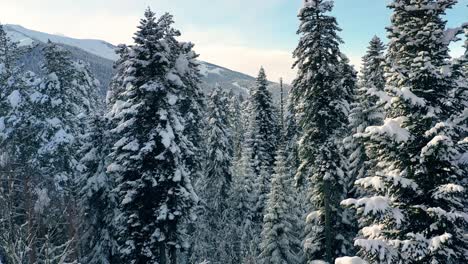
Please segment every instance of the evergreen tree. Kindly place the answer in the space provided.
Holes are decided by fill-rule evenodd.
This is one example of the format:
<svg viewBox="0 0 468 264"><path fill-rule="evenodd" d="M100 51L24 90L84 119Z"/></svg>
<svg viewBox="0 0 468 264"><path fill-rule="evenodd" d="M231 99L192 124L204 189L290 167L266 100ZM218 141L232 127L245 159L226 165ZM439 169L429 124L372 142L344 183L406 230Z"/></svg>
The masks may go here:
<svg viewBox="0 0 468 264"><path fill-rule="evenodd" d="M262 240L260 245L261 251L259 258L260 263L271 264L288 264L301 263L301 242L299 238L297 226L299 226L299 217L297 200L294 196L295 191L293 188L293 177L287 165L283 150L280 149L277 154L275 172L273 176L272 184L267 205L263 223Z"/></svg>
<svg viewBox="0 0 468 264"><path fill-rule="evenodd" d="M276 149L278 130L277 122L271 94L268 90L268 81L264 69L261 67L256 82L256 86L253 90L250 99L250 115L254 116L253 121L250 125L254 136L252 144L253 156L255 168L254 169L256 174L260 176L261 168L263 165L271 170L271 168L274 163L274 154Z"/></svg>
<svg viewBox="0 0 468 264"><path fill-rule="evenodd" d="M176 70L180 73L182 81L185 85L180 96L180 110L185 120L185 134L191 146L192 151L185 153L185 159L189 170L192 176L192 181L196 182L203 176L204 170L203 166L206 159L206 141L204 137L204 132L206 129L206 112L205 97L200 88L200 78L198 56L193 50L194 44L187 42L181 42L179 45L180 53L175 63Z"/></svg>
<svg viewBox="0 0 468 264"><path fill-rule="evenodd" d="M268 89L268 83L263 66L259 72L256 83L256 87L252 91L249 107L250 120L249 127L252 138L251 142L253 170L255 174L256 188L256 213L255 220L260 228L266 204L267 196L269 192L270 184L270 178L273 170L274 160L274 154L276 150L278 141L278 124L272 100L272 96Z"/></svg>
<svg viewBox="0 0 468 264"><path fill-rule="evenodd" d="M1 77L0 82L5 82L13 73L17 65L18 58L23 54L18 47L18 43L11 40L8 36L2 24L0 24L0 69Z"/></svg>
<svg viewBox="0 0 468 264"><path fill-rule="evenodd" d="M242 155L242 143L244 139L245 127L242 117L242 110L243 112L242 106L244 102L240 96L230 92L229 97L229 123L231 127L232 132L233 146L234 158L234 162L238 161Z"/></svg>
<svg viewBox="0 0 468 264"><path fill-rule="evenodd" d="M82 233L83 255L83 262L93 264L105 264L118 263L116 248L116 242L114 238L114 218L116 214L116 209L117 204L115 195L112 191L115 186L114 181L106 172L106 166L107 162L106 158L110 151L108 147L109 136L108 135L108 124L107 119L97 114L89 118L87 127L88 131L83 137L82 141L83 143L79 151L80 160L78 166L79 177L78 181L80 200L80 207L84 216L84 220L81 229Z"/></svg>
<svg viewBox="0 0 468 264"><path fill-rule="evenodd" d="M243 145L242 152L242 156L239 162L234 169L233 181L229 198L228 223L230 226L228 232L232 246L229 250L228 254L232 263L255 263L257 254L259 239L254 221L254 217L256 212L255 207L255 173L253 168L252 155L252 150L249 143L252 137L248 131L247 131Z"/></svg>
<svg viewBox="0 0 468 264"><path fill-rule="evenodd" d="M98 105L96 95L98 82L92 77L86 64L72 61L69 52L56 44L49 41L44 50L45 63L42 70L47 74L40 86L39 91L42 95L41 102L41 112L37 115L43 125L39 134L41 139L39 151L40 175L49 179L41 188L48 191L53 204L54 211L50 216L55 221L46 221L41 225L50 226L50 222L61 227L56 230L49 227L43 227L46 231L43 236L48 232L57 233L57 239L47 236L44 242L52 245L69 248L70 253L67 260L73 261L80 258L80 235L79 228L81 220L78 208L78 189L76 175L76 168L79 158L77 154L80 143L80 138L85 130L85 118L95 110ZM43 253L42 259L53 258L50 254L52 250Z"/></svg>
<svg viewBox="0 0 468 264"><path fill-rule="evenodd" d="M0 85L2 96L0 103L2 111L0 119L2 124L0 132L1 164L2 173L0 177L0 234L0 246L6 254L6 263L37 263L37 244L38 228L37 224L45 211L48 203L47 195L38 186L44 180L37 174L38 160L38 152L40 139L38 135L42 126L37 116L41 108L36 99L39 95L35 91L41 81L32 72L23 72L16 67L10 72L5 85Z"/></svg>
<svg viewBox="0 0 468 264"><path fill-rule="evenodd" d="M362 232L354 244L359 247L359 255L370 263L461 263L466 259L464 255L467 245L463 237L467 222L463 199L465 188L462 184L464 174L457 162L460 152L457 142L459 137L457 125L450 120L459 110L450 94L454 80L444 69L449 68L448 44L444 40L443 35L446 23L442 18L446 10L454 5L457 1L449 0L436 1L432 0L411 1L403 0L395 0L388 6L393 10L392 25L388 30L390 40L386 70L388 78L388 85L386 89L392 98L384 124L367 128L364 137L368 140L367 147L377 165L375 172L366 178L357 180L356 184L368 193L364 198L346 200L342 204L356 207Z"/></svg>
<svg viewBox="0 0 468 264"><path fill-rule="evenodd" d="M298 68L298 76L293 83L292 101L296 108L295 113L298 117L300 130L302 131L302 136L299 142L299 153L301 164L298 170L298 179L308 178L310 185L308 195L314 209L307 217L305 248L306 257L309 263L318 260L326 261L332 263L335 258L347 253L345 238L339 234L346 232L340 202L346 194L346 179L343 166L341 141L346 128L351 88L349 79L342 75L347 67L338 46L342 42L337 33L339 29L335 18L326 14L332 10L333 5L331 1L313 0L306 2L299 14L301 23L298 32L301 36L298 46L294 53L296 60L294 66Z"/></svg>
<svg viewBox="0 0 468 264"><path fill-rule="evenodd" d="M190 171L187 166L186 158L193 152L192 143L187 139L185 128L186 123L181 110L189 84L184 83L186 73L179 68L177 61L181 54L188 54L175 39L180 33L172 28L173 20L171 15L165 14L158 19L152 11L147 9L134 38L135 44L129 48L128 57L124 64L126 68L123 85L125 91L119 107L113 106L116 112L111 121L116 125L112 130L111 137L116 139L110 157L111 163L106 170L116 178L116 188L120 210L118 232L119 252L124 263L177 263L177 249L186 247L185 235L181 225L194 219L193 208L199 199L192 188Z"/></svg>
<svg viewBox="0 0 468 264"><path fill-rule="evenodd" d="M363 58L363 66L361 73L359 87L357 91L355 101L351 106L351 112L349 116L350 125L349 126L351 132L349 137L345 139L346 148L349 153L349 168L348 172L351 179L358 179L365 178L375 166L368 157L364 145L364 140L358 137L364 132L367 127L372 126L383 125L384 113L381 99L384 95L385 82L384 75L384 45L378 37L374 37L371 41L366 54Z"/></svg>
<svg viewBox="0 0 468 264"><path fill-rule="evenodd" d="M128 59L129 47L123 44L119 44L115 52L119 55L119 59L114 63L115 74L110 82L106 97L106 102L107 108L118 106L122 105L119 103L117 103L125 90L124 83L125 73L126 67L125 63ZM109 115L113 113L112 109L108 109L109 111Z"/></svg>
<svg viewBox="0 0 468 264"><path fill-rule="evenodd" d="M206 169L199 185L200 195L203 205L203 214L198 221L194 251L195 260L208 260L213 263L224 263L223 259L226 249L224 244L230 242L225 239L224 232L227 219L227 210L229 207L228 201L232 179L232 160L233 156L231 128L228 122L228 114L225 108L228 103L227 95L221 91L219 86L211 93L208 108L209 112L208 117L207 145L208 147L207 154Z"/></svg>

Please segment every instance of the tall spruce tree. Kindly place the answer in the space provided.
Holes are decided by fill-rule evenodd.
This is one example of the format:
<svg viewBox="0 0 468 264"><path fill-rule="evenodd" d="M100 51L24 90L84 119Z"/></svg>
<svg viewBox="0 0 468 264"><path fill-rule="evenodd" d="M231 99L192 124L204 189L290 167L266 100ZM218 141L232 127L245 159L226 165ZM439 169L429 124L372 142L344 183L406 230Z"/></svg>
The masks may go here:
<svg viewBox="0 0 468 264"><path fill-rule="evenodd" d="M186 160L187 166L192 176L192 180L195 181L202 177L204 172L203 167L206 156L204 132L206 129L205 117L206 113L205 97L202 92L200 86L200 78L198 56L193 50L194 44L187 42L181 42L179 45L180 53L178 58L176 59L175 66L177 70L181 75L181 79L185 86L180 97L180 110L186 123L185 134L191 145L192 151L186 153L184 159Z"/></svg>
<svg viewBox="0 0 468 264"><path fill-rule="evenodd" d="M314 210L307 216L305 247L306 258L310 264L318 259L332 263L335 258L347 253L345 237L339 235L345 231L340 203L346 192L346 181L343 166L341 141L346 127L350 96L350 90L342 76L344 65L343 58L339 48L341 41L336 32L340 31L335 18L326 14L332 10L333 5L332 1L312 0L306 2L299 14L301 23L298 32L301 36L298 46L294 53L296 61L294 65L298 70L298 77L293 81L292 99L302 134L299 144L299 153L301 164L298 170L299 179L307 177L310 183L308 194Z"/></svg>
<svg viewBox="0 0 468 264"><path fill-rule="evenodd" d="M67 260L73 261L79 258L78 236L79 216L77 209L77 189L75 183L75 168L77 161L78 138L83 130L79 120L84 110L84 103L89 98L84 98L78 79L78 71L69 54L66 50L56 44L49 41L43 50L45 61L43 68L46 75L39 90L42 95L42 110L39 117L44 126L40 133L42 140L39 151L40 169L40 175L48 179L41 188L47 190L52 201L53 213L40 225L50 233L55 233L55 237L46 236L43 243L59 247L66 245L71 249ZM54 257L53 249L42 252L40 259L46 260ZM53 225L62 227L55 231Z"/></svg>
<svg viewBox="0 0 468 264"><path fill-rule="evenodd" d="M233 142L234 162L238 161L242 155L242 143L244 139L245 128L245 124L242 118L242 105L244 102L241 97L242 96L230 92L229 97L229 123L231 126Z"/></svg>
<svg viewBox="0 0 468 264"><path fill-rule="evenodd" d="M384 45L380 39L375 36L370 42L366 55L362 58L363 64L361 72L360 80L355 97L355 101L351 106L351 112L349 116L350 135L345 140L346 147L349 154L349 168L348 172L351 179L360 179L366 177L375 166L368 157L365 149L363 139L359 138L359 135L364 132L367 127L381 125L383 124L384 114L383 103L381 98L386 95L384 89L385 89L384 66Z"/></svg>
<svg viewBox="0 0 468 264"><path fill-rule="evenodd" d="M2 97L0 102L1 110L0 121L2 125L0 130L1 164L2 173L0 177L0 232L0 247L5 253L5 263L37 263L38 223L47 207L47 197L42 196L43 190L38 187L43 181L42 177L37 173L38 162L39 136L42 125L37 115L41 108L36 99L38 95L37 90L40 80L33 73L23 72L16 67L9 73L0 73L9 75L5 84L1 85Z"/></svg>
<svg viewBox="0 0 468 264"><path fill-rule="evenodd" d="M272 101L272 96L268 89L268 82L263 66L259 72L256 82L256 84L251 93L249 108L250 119L249 128L252 136L251 141L253 170L255 174L256 188L256 213L255 220L260 228L262 220L271 182L270 178L273 170L274 160L274 154L276 150L279 138L277 117L275 108Z"/></svg>
<svg viewBox="0 0 468 264"><path fill-rule="evenodd" d="M359 247L359 256L372 263L461 263L466 260L464 253L468 245L463 237L468 217L463 211L464 207L463 196L466 191L462 181L464 174L457 162L460 151L457 142L459 137L457 125L450 119L459 109L450 93L454 80L446 70L449 65L448 45L444 40L443 35L446 23L441 16L457 2L453 0L422 0L416 1L396 0L388 5L393 10L392 23L388 30L390 41L387 57L386 75L388 79L387 91L392 98L384 124L380 126L369 127L363 135L368 141L366 145L377 165L375 172L368 177L357 180L356 184L368 193L365 197L343 201L344 205L354 206L357 210L362 231L354 244Z"/></svg>
<svg viewBox="0 0 468 264"><path fill-rule="evenodd" d="M115 186L114 179L106 173L107 157L110 151L108 141L109 143L109 121L98 113L89 117L87 123L87 132L83 135L81 148L79 150L80 161L77 167L79 175L78 182L80 201L79 205L84 217L80 230L82 233L83 262L93 264L104 264L119 263L115 238L114 219L117 213L116 209L117 205L115 194L112 190Z"/></svg>
<svg viewBox="0 0 468 264"><path fill-rule="evenodd" d="M177 250L186 246L184 231L180 226L186 221L190 222L194 219L193 208L198 201L191 182L191 177L186 158L194 149L186 134L186 122L181 109L186 99L186 90L190 84L185 83L185 67L180 68L178 60L182 54L188 54L175 39L181 33L172 28L173 20L171 15L165 14L158 18L148 8L135 34L135 45L130 47L125 65L126 69L123 84L125 91L119 106L114 108L116 112L111 121L116 124L111 135L115 140L110 158L111 163L107 169L116 179L116 189L120 206L118 232L119 252L124 263L177 263ZM187 63L190 71L194 71L193 64Z"/></svg>
<svg viewBox="0 0 468 264"><path fill-rule="evenodd" d="M284 151L280 149L277 153L275 171L273 176L271 190L268 197L268 201L263 222L262 240L260 246L259 263L272 264L289 264L302 263L302 253L300 236L297 228L299 226L299 216L300 216L297 197L295 197L295 191L293 188L293 176L287 164Z"/></svg>
<svg viewBox="0 0 468 264"><path fill-rule="evenodd" d="M203 213L198 221L197 225L195 246L193 249L194 257L194 261L200 261L207 260L213 263L225 263L226 259L226 243L230 243L223 234L226 229L228 202L232 180L232 166L233 152L231 128L228 122L228 113L226 109L228 102L227 94L218 86L210 95L208 105L207 158L205 172L201 180L197 189L200 190L200 196L203 208Z"/></svg>
<svg viewBox="0 0 468 264"><path fill-rule="evenodd" d="M236 165L234 169L233 180L229 197L228 223L230 226L228 231L232 245L228 252L231 257L231 263L255 263L257 254L259 239L257 227L254 221L254 217L256 213L255 206L255 178L254 165L252 161L252 149L250 144L252 136L247 130L242 150L242 157Z"/></svg>

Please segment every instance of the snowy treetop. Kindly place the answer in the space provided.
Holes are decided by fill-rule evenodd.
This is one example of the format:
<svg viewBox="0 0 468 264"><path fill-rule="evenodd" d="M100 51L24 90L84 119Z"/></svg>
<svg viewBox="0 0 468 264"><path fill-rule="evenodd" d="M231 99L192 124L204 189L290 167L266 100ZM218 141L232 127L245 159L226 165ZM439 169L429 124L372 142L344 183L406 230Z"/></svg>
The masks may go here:
<svg viewBox="0 0 468 264"><path fill-rule="evenodd" d="M318 0L304 0L304 8L310 8L319 9L320 12L324 12L331 11L334 5L333 1L329 0L330 1Z"/></svg>

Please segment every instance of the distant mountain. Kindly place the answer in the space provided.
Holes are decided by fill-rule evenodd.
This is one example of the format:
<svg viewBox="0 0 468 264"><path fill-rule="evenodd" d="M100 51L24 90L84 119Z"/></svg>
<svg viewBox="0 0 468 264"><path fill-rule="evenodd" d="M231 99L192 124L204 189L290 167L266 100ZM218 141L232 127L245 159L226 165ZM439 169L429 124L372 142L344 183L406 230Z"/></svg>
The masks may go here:
<svg viewBox="0 0 468 264"><path fill-rule="evenodd" d="M33 41L37 41L45 43L49 40L57 43L64 44L70 46L79 48L87 52L95 55L101 57L111 60L115 60L119 57L115 52L115 46L107 42L101 40L83 39L76 39L63 36L56 35L30 30L18 25L6 25L6 29L10 34L11 37L19 42L24 45L30 45Z"/></svg>
<svg viewBox="0 0 468 264"><path fill-rule="evenodd" d="M105 95L109 83L114 73L113 64L118 57L115 51L115 46L107 42L101 40L85 39L77 39L64 36L45 33L28 29L18 25L4 25L9 36L15 41L19 42L22 47L31 47L22 59L26 69L41 74L40 67L44 58L41 51L43 47L48 40L58 43L71 52L73 59L85 61L89 63L92 71L101 84L101 94ZM248 75L206 62L200 61L200 72L203 76L201 85L204 91L209 93L217 84L223 88L246 97L249 95L249 91L255 84L255 78ZM279 84L271 82L270 88L275 98L279 98Z"/></svg>

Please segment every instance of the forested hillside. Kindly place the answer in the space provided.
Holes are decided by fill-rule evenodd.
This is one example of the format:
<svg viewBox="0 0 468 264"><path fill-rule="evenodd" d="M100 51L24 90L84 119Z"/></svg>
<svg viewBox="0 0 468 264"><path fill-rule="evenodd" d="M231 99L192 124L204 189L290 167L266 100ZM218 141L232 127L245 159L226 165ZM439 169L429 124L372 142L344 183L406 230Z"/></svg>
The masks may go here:
<svg viewBox="0 0 468 264"><path fill-rule="evenodd" d="M279 85L268 79L268 65L259 66L256 78L199 60L195 44L181 41L172 15L146 9L133 36L134 43L114 46L100 40L78 40L0 24L0 264L378 264L468 264L468 23L448 29L446 15L456 4L457 0L392 0L386 5L392 14L387 28L388 42L376 36L370 39L359 72L351 63L343 48L342 30L333 12L334 1L305 0L299 12L298 44L292 54L297 75L291 85ZM464 54L459 57L450 56L450 46L456 42L463 42ZM99 54L101 48L113 50Z"/></svg>

